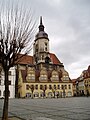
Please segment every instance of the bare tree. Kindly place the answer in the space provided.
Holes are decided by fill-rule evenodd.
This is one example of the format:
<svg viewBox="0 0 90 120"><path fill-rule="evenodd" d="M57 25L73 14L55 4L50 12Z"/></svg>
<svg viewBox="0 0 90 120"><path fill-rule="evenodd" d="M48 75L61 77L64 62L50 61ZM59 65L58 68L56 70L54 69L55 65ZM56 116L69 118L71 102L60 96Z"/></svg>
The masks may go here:
<svg viewBox="0 0 90 120"><path fill-rule="evenodd" d="M22 56L28 54L31 49L32 43L32 39L33 33L35 29L35 22L33 22L32 15L30 10L28 11L24 10L21 6L21 10L19 7L13 7L9 9L4 9L4 11L1 11L0 16L0 63L4 71L5 75L5 94L3 110L2 120L8 120L8 111L9 95L9 90L8 75L9 69L14 66L14 65L18 63L18 62ZM19 55L22 53L23 53L23 55Z"/></svg>

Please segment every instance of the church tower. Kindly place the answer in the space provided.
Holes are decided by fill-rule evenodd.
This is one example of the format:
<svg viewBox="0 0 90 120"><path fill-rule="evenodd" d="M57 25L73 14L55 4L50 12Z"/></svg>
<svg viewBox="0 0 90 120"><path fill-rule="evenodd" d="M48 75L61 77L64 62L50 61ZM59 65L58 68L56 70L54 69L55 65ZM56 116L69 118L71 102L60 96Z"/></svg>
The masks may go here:
<svg viewBox="0 0 90 120"><path fill-rule="evenodd" d="M45 63L45 59L48 57L49 59L49 40L48 35L44 30L44 26L42 22L42 17L40 17L40 23L39 28L39 32L36 34L33 47L33 52L34 60L34 64L43 63Z"/></svg>

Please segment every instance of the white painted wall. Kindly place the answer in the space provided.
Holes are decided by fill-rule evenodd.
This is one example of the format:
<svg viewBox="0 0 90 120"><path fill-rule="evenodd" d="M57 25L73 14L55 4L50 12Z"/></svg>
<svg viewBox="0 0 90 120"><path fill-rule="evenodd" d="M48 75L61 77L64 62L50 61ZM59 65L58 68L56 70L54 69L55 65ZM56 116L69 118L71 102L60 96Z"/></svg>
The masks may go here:
<svg viewBox="0 0 90 120"><path fill-rule="evenodd" d="M9 75L9 80L11 81L11 85L9 85L10 97L8 98L15 98L15 77L16 79L15 67L12 67L12 69L11 67L9 71L11 71L11 75ZM1 79L0 77L1 81L0 90L1 91L0 98L4 97L4 92L5 88L4 81L4 73L2 69L1 75Z"/></svg>

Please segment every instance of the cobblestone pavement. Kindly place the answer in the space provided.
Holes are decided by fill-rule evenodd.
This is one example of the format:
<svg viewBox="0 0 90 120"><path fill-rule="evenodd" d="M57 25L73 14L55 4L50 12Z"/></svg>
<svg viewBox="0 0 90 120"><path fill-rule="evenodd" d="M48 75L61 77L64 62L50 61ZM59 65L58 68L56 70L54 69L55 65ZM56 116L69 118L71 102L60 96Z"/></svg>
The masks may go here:
<svg viewBox="0 0 90 120"><path fill-rule="evenodd" d="M90 97L86 98L88 97L74 97L70 98L66 98L50 99L10 99L9 104L9 118L10 116L12 120L90 120ZM0 103L0 118L2 114L3 101L1 98Z"/></svg>

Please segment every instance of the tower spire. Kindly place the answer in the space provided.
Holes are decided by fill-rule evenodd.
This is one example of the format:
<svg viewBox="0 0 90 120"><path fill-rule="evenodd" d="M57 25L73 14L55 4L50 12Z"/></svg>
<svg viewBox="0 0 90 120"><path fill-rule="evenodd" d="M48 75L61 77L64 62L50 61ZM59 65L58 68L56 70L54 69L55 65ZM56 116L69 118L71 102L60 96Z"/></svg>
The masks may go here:
<svg viewBox="0 0 90 120"><path fill-rule="evenodd" d="M42 25L42 16L40 16L40 25Z"/></svg>
<svg viewBox="0 0 90 120"><path fill-rule="evenodd" d="M42 16L40 16L40 20L39 31L40 33L40 31L44 31L44 27L42 23Z"/></svg>

